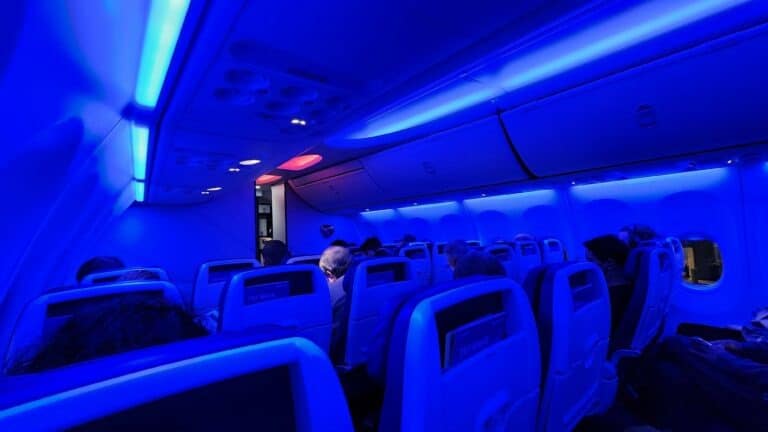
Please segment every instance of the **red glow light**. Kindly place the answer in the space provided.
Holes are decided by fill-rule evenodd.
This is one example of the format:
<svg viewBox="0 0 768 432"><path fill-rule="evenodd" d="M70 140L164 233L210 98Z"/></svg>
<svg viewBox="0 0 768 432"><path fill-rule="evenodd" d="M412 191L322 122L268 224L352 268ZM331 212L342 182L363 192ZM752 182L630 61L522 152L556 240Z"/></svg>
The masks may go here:
<svg viewBox="0 0 768 432"><path fill-rule="evenodd" d="M308 168L317 164L323 160L322 156L315 154L308 154L295 157L287 161L278 167L278 169L292 171L300 171Z"/></svg>
<svg viewBox="0 0 768 432"><path fill-rule="evenodd" d="M283 177L276 175L265 174L263 175L262 175L256 179L256 184L259 185L264 185L268 184L273 183L281 179Z"/></svg>

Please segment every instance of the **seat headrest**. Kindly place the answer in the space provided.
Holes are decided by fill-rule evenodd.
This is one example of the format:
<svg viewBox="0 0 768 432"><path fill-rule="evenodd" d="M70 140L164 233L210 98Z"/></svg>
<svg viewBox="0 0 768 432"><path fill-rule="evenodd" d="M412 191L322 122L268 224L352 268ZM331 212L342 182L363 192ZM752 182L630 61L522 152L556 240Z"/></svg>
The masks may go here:
<svg viewBox="0 0 768 432"><path fill-rule="evenodd" d="M60 430L75 427L87 430L159 429L235 429L250 424L262 431L329 430L351 432L352 426L342 390L334 370L326 356L312 342L299 338L291 338L255 344L199 356L143 370L68 392L47 397L0 412L0 430L30 430L35 429ZM98 369L100 365L96 361L91 367Z"/></svg>
<svg viewBox="0 0 768 432"><path fill-rule="evenodd" d="M81 286L88 286L110 284L118 283L122 281L127 282L133 280L150 280L169 281L167 273L161 268L152 268L136 267L91 274L85 277L81 282Z"/></svg>
<svg viewBox="0 0 768 432"><path fill-rule="evenodd" d="M263 325L270 324L302 327L296 319L297 301L302 301L303 306L301 312L306 320L330 321L330 295L326 279L319 267L308 264L293 264L288 265L265 267L240 273L234 276L229 284L222 292L220 308L220 329L225 331L246 329L253 325ZM321 310L321 317L313 317L314 310ZM307 303L317 304L317 308L310 307Z"/></svg>
<svg viewBox="0 0 768 432"><path fill-rule="evenodd" d="M528 257L539 256L539 249L538 245L535 241L531 240L521 240L517 241L513 241L511 244L512 248L518 256L523 257Z"/></svg>
<svg viewBox="0 0 768 432"><path fill-rule="evenodd" d="M308 255L306 256L299 256L291 258L287 260L286 264L304 264L319 265L320 260L322 255Z"/></svg>
<svg viewBox="0 0 768 432"><path fill-rule="evenodd" d="M256 259L248 258L207 262L201 265L193 290L192 297L193 310L197 313L205 313L219 306L222 289L231 279L235 275L239 273L261 267L261 265Z"/></svg>
<svg viewBox="0 0 768 432"><path fill-rule="evenodd" d="M494 244L486 247L486 252L502 261L507 261L511 259L512 249L509 245L503 244Z"/></svg>
<svg viewBox="0 0 768 432"><path fill-rule="evenodd" d="M76 289L47 293L30 302L21 313L17 321L6 356L6 367L19 356L38 346L55 333L69 318L85 308L97 307L101 304L111 301L122 296L142 296L148 299L163 298L170 303L183 306L182 299L179 292L175 286L165 281L143 281L106 285L98 285Z"/></svg>
<svg viewBox="0 0 768 432"><path fill-rule="evenodd" d="M410 258L403 257L386 257L384 258L375 258L367 259L355 262L351 265L344 279L344 288L347 293L351 292L353 287L362 287L371 288L380 285L414 280L414 276Z"/></svg>
<svg viewBox="0 0 768 432"><path fill-rule="evenodd" d="M403 256L412 259L429 259L429 251L426 245L422 244L418 245L411 244L400 249L399 256Z"/></svg>

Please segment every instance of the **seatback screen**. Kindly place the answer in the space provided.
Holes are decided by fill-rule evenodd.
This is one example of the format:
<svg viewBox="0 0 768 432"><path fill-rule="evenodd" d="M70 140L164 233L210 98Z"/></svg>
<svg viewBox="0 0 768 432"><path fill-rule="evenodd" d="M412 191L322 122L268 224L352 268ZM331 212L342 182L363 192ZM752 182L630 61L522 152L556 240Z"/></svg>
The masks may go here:
<svg viewBox="0 0 768 432"><path fill-rule="evenodd" d="M249 305L285 297L309 294L314 293L313 284L313 273L306 271L300 272L292 272L259 276L249 278L244 281L243 292L243 304Z"/></svg>
<svg viewBox="0 0 768 432"><path fill-rule="evenodd" d="M439 311L435 316L438 333L442 367L446 369L454 366L508 337L507 314L504 308L504 294L500 292L493 292L469 299Z"/></svg>
<svg viewBox="0 0 768 432"><path fill-rule="evenodd" d="M404 281L406 280L406 272L404 263L392 263L390 264L386 264L374 265L367 268L367 286L372 287L385 284Z"/></svg>
<svg viewBox="0 0 768 432"><path fill-rule="evenodd" d="M561 251L560 243L556 241L547 241L547 245L550 250L550 251L557 252Z"/></svg>
<svg viewBox="0 0 768 432"><path fill-rule="evenodd" d="M599 288L592 279L593 275L591 271L584 270L573 274L569 276L569 282L574 310L580 309L599 298L600 294Z"/></svg>
<svg viewBox="0 0 768 432"><path fill-rule="evenodd" d="M243 263L239 263L219 265L209 267L208 283L210 284L224 282L228 282L235 274L254 269L255 268L255 264L251 262L245 262Z"/></svg>
<svg viewBox="0 0 768 432"><path fill-rule="evenodd" d="M409 249L404 252L405 256L410 259L427 259L427 255L425 250L420 248L415 248L417 249Z"/></svg>
<svg viewBox="0 0 768 432"><path fill-rule="evenodd" d="M523 256L527 256L539 254L535 244L531 243L523 243L520 247L522 257Z"/></svg>
<svg viewBox="0 0 768 432"><path fill-rule="evenodd" d="M134 291L123 293L117 293L70 300L56 303L48 304L46 311L46 319L43 330L43 334L46 338L52 336L70 317L87 309L93 309L100 308L111 302L124 298L133 301L164 299L164 292L161 290L147 290L145 291Z"/></svg>
<svg viewBox="0 0 768 432"><path fill-rule="evenodd" d="M289 432L297 430L290 369L288 365L274 368L228 379L166 397L131 408L71 429L75 431L139 431L143 430L188 431L210 432L215 431L236 431Z"/></svg>

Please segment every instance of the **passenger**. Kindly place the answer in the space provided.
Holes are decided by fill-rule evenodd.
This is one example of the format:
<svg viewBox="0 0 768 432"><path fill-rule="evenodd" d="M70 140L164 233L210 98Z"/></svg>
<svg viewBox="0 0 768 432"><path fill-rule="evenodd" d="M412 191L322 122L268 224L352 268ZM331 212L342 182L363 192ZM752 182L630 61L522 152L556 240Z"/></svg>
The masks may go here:
<svg viewBox="0 0 768 432"><path fill-rule="evenodd" d="M633 249L643 242L653 240L658 238L657 234L650 226L639 224L634 224L623 227L620 231L618 235L620 239L628 245L630 249Z"/></svg>
<svg viewBox="0 0 768 432"><path fill-rule="evenodd" d="M83 263L79 268L76 275L76 279L78 283L82 283L83 279L89 275L99 273L123 269L126 267L122 261L119 258L110 256L98 256L90 259Z"/></svg>
<svg viewBox="0 0 768 432"><path fill-rule="evenodd" d="M611 334L617 330L628 307L634 290L634 283L626 276L625 267L630 250L629 246L614 235L604 235L590 240L584 243L587 253L587 259L597 264L601 269L605 277L609 292L611 307Z"/></svg>
<svg viewBox="0 0 768 432"><path fill-rule="evenodd" d="M525 233L520 233L516 235L515 235L513 239L513 241L534 241L537 239L533 235Z"/></svg>
<svg viewBox="0 0 768 432"><path fill-rule="evenodd" d="M16 360L11 369L11 373L31 373L60 367L79 362L129 351L207 335L205 329L200 326L178 305L172 304L163 299L149 299L139 294L116 297L98 305L82 309L69 318L66 322L43 346L41 350L29 358Z"/></svg>
<svg viewBox="0 0 768 432"><path fill-rule="evenodd" d="M446 256L447 262L452 271L456 269L457 260L467 254L470 250L469 246L465 241L461 240L454 240L446 245L444 251Z"/></svg>
<svg viewBox="0 0 768 432"><path fill-rule="evenodd" d="M398 251L404 247L408 246L412 243L417 241L416 237L414 235L410 234L405 234L401 240L400 241L397 247Z"/></svg>
<svg viewBox="0 0 768 432"><path fill-rule="evenodd" d="M350 244L344 240L340 239L336 239L338 240L334 240L330 245L331 246L337 246L347 248L351 247L350 246Z"/></svg>
<svg viewBox="0 0 768 432"><path fill-rule="evenodd" d="M377 237L373 236L368 238L364 241L360 247L360 250L364 256L372 257L375 256L378 250L382 249L382 241Z"/></svg>
<svg viewBox="0 0 768 432"><path fill-rule="evenodd" d="M262 264L265 266L271 266L282 265L286 263L291 256L285 243L279 240L270 240L265 243L262 252Z"/></svg>
<svg viewBox="0 0 768 432"><path fill-rule="evenodd" d="M321 256L319 264L320 268L327 278L329 285L332 305L336 304L345 294L343 287L343 279L353 259L348 248L337 246L331 246L325 250Z"/></svg>
<svg viewBox="0 0 768 432"><path fill-rule="evenodd" d="M128 271L120 276L117 280L117 282L140 281L157 281L162 279L157 273L144 269L138 269L136 270Z"/></svg>
<svg viewBox="0 0 768 432"><path fill-rule="evenodd" d="M458 259L454 273L454 279L459 279L478 275L497 276L507 276L506 271L502 263L495 257L485 252L477 251L472 251Z"/></svg>

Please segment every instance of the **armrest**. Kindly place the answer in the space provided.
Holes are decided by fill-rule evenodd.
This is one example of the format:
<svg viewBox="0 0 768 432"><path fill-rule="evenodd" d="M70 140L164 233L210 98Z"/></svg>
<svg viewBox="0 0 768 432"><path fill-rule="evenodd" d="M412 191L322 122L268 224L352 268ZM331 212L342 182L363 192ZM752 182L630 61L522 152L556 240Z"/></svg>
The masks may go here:
<svg viewBox="0 0 768 432"><path fill-rule="evenodd" d="M682 336L697 337L707 341L724 340L732 340L743 341L743 335L738 327L724 327L712 326L704 324L690 323L683 323L677 326L677 334Z"/></svg>

